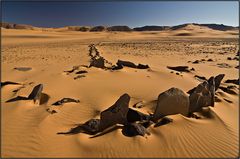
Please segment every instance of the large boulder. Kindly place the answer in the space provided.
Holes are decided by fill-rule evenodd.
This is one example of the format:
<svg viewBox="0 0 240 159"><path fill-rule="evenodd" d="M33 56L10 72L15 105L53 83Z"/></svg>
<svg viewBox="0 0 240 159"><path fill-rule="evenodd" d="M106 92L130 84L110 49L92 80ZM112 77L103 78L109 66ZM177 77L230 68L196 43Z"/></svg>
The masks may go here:
<svg viewBox="0 0 240 159"><path fill-rule="evenodd" d="M212 77L207 81L205 81L197 86L194 90L190 95L189 97L190 103L189 112L191 113L197 111L199 111L202 107L213 106L214 106L214 102L215 86L215 82L214 77Z"/></svg>
<svg viewBox="0 0 240 159"><path fill-rule="evenodd" d="M158 96L157 106L153 115L153 120L157 120L167 115L179 114L179 113L186 116L188 115L189 105L189 98L182 90L173 87L166 91L162 93Z"/></svg>
<svg viewBox="0 0 240 159"><path fill-rule="evenodd" d="M127 115L129 107L130 96L127 94L123 94L112 106L102 112L101 111L100 118L100 129L103 130L116 124L123 124L127 123Z"/></svg>

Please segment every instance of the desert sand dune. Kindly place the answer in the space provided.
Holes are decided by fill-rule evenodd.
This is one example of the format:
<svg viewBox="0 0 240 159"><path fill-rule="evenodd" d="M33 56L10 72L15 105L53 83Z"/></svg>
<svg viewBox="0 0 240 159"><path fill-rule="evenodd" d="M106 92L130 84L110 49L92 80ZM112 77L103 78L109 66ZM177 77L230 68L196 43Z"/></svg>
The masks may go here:
<svg viewBox="0 0 240 159"><path fill-rule="evenodd" d="M2 95L1 103L2 107L2 157L9 157L138 157L237 157L239 150L239 99L239 82L226 80L239 79L238 71L235 67L239 65L239 57L235 55L239 49L237 35L233 35L228 31L213 30L202 26L188 26L188 28L156 32L78 32L64 29L28 30L2 29L2 82L7 82L1 87ZM200 111L194 112L194 116L190 117L179 114L168 115L169 120L162 122L166 124L154 127L154 124L147 128L148 134L131 137L125 136L122 131L123 125L118 125L112 129L106 130L103 134L94 136L85 133L69 134L56 134L60 132L67 132L91 119L100 119L101 113L115 103L121 95L126 93L130 96L129 107L145 114L153 114L156 108L159 94L173 87L180 89L189 96L186 92L200 84L206 79L221 74L226 74L215 94L216 99L214 107L207 107ZM34 87L42 83L40 103L34 103L33 99L6 101L18 97L29 97ZM119 60L132 62L134 67L129 67L121 63L122 68L114 70L112 66L117 64ZM104 67L98 67L94 64L90 65L91 61L103 57ZM179 71L175 68L170 70L168 66L174 67L179 66L188 66L189 71ZM89 53L91 47L97 49L98 55ZM137 68L138 64L148 65L149 68L141 69ZM32 68L25 71L20 71L13 68ZM226 63L231 67L218 67L222 63ZM230 93L229 89L237 93Z"/></svg>

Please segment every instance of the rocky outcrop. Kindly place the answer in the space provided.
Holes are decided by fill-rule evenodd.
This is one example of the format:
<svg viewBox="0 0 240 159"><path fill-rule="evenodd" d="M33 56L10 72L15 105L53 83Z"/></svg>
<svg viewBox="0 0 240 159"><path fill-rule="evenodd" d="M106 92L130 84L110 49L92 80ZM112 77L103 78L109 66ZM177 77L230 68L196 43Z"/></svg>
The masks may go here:
<svg viewBox="0 0 240 159"><path fill-rule="evenodd" d="M127 26L110 26L112 27L108 27L107 30L108 31L121 31L128 32L133 30Z"/></svg>
<svg viewBox="0 0 240 159"><path fill-rule="evenodd" d="M180 114L187 116L188 115L189 105L189 99L187 95L181 90L177 88L172 88L160 94L158 97L157 105L155 111L153 115L153 120L155 121L167 115Z"/></svg>
<svg viewBox="0 0 240 159"><path fill-rule="evenodd" d="M101 111L100 118L100 129L103 130L107 128L116 124L125 124L127 121L127 115L129 107L130 96L127 94L123 94L112 106L102 112Z"/></svg>
<svg viewBox="0 0 240 159"><path fill-rule="evenodd" d="M90 32L98 32L105 31L107 29L103 26L94 26L96 27L92 27L90 30Z"/></svg>

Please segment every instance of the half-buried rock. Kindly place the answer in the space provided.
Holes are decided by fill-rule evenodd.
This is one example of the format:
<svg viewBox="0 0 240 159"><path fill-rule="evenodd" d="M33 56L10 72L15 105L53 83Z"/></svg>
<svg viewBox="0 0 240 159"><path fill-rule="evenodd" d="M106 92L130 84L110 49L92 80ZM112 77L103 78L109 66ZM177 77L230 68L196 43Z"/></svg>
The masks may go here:
<svg viewBox="0 0 240 159"><path fill-rule="evenodd" d="M37 101L39 101L40 104L40 100L43 88L43 84L38 84L40 85L35 86L32 91L28 97L28 99L30 99L34 101L34 103Z"/></svg>
<svg viewBox="0 0 240 159"><path fill-rule="evenodd" d="M148 133L146 128L140 124L134 123L130 123L132 124L128 124L124 125L122 132L125 136L131 137L139 135L143 136L147 133Z"/></svg>
<svg viewBox="0 0 240 159"><path fill-rule="evenodd" d="M189 99L187 95L181 90L177 88L170 88L170 89L162 93L158 96L157 106L153 115L153 120L155 121L167 115L179 114L179 113L186 116L188 115L189 105Z"/></svg>
<svg viewBox="0 0 240 159"><path fill-rule="evenodd" d="M181 72L190 72L189 67L187 66L177 66L175 67L167 66L167 68L173 70Z"/></svg>
<svg viewBox="0 0 240 159"><path fill-rule="evenodd" d="M119 66L124 66L133 68L137 68L137 66L132 62L128 61L118 60L116 64Z"/></svg>
<svg viewBox="0 0 240 159"><path fill-rule="evenodd" d="M102 112L101 111L100 118L100 130L103 130L107 128L116 124L125 124L127 121L127 115L129 107L130 96L127 94L123 94L115 103L115 104Z"/></svg>
<svg viewBox="0 0 240 159"><path fill-rule="evenodd" d="M190 102L189 113L196 112L194 111L199 111L202 107L213 106L214 106L214 100L215 88L215 84L214 77L212 77L207 81L205 81L197 86L194 90L193 93L191 93L189 98Z"/></svg>
<svg viewBox="0 0 240 159"><path fill-rule="evenodd" d="M133 109L129 108L127 115L127 121L131 123L132 122L139 121L150 120L150 116L146 114L140 112Z"/></svg>
<svg viewBox="0 0 240 159"><path fill-rule="evenodd" d="M61 105L65 103L76 102L74 103L78 103L81 101L70 98L64 98L52 104L53 105L58 106L56 105Z"/></svg>

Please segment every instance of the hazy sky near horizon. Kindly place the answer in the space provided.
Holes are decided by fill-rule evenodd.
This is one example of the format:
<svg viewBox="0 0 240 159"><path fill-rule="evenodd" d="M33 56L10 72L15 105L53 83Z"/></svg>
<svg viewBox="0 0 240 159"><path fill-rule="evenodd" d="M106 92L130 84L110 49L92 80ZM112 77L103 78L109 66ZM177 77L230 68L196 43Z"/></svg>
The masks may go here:
<svg viewBox="0 0 240 159"><path fill-rule="evenodd" d="M189 1L191 2L183 1L167 1L163 2L159 1L141 1L135 2L131 1L105 2L85 2L81 1L71 2L64 1L52 2L47 1L37 2L18 2L2 1L2 21L11 23L26 24L42 27L58 27L74 25L84 25L89 26L104 25L108 26L115 25L127 25L131 27L150 25L164 25L169 26L187 23L214 23L235 26L239 26L239 5L237 1Z"/></svg>

